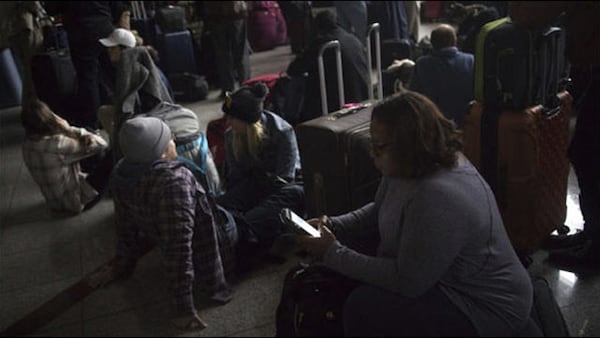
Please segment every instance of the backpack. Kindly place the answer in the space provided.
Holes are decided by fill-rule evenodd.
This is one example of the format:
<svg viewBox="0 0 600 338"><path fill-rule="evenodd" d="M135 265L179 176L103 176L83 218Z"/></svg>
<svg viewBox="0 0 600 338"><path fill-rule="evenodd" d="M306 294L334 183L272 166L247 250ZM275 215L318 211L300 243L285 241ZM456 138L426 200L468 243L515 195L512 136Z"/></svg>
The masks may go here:
<svg viewBox="0 0 600 338"><path fill-rule="evenodd" d="M142 116L149 116L158 118L164 121L169 127L174 136L174 140L177 146L176 150L180 156L188 159L197 165L203 178L199 180L207 192L217 195L221 192L221 186L220 177L209 148L207 137L200 129L200 125L197 115L191 110L180 105L166 102L161 102L150 111Z"/></svg>
<svg viewBox="0 0 600 338"><path fill-rule="evenodd" d="M281 298L276 314L276 337L321 337L325 336L334 337L344 336L343 321L343 307L346 300L353 289L358 286L358 282L348 278L326 267L319 265L311 265L307 266L300 263L292 268L286 275Z"/></svg>

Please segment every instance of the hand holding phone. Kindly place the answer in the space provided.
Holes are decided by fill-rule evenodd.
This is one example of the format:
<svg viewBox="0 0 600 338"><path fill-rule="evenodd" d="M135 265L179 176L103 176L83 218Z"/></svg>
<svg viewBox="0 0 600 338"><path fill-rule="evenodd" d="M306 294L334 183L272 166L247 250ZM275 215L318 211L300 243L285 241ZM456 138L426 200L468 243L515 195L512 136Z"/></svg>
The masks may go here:
<svg viewBox="0 0 600 338"><path fill-rule="evenodd" d="M303 230L313 237L320 237L320 232L288 208L285 208L281 210L280 216L283 221L287 224L289 224L299 228Z"/></svg>

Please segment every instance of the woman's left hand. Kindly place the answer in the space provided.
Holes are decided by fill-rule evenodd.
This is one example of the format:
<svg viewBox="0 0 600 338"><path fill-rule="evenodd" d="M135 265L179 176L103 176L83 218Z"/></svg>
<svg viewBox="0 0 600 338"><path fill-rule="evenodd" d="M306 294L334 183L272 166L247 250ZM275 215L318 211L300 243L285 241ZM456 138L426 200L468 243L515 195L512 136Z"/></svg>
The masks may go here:
<svg viewBox="0 0 600 338"><path fill-rule="evenodd" d="M318 260L322 259L326 252L332 244L336 239L333 233L324 225L320 223L318 228L320 232L321 236L320 237L302 236L297 236L297 243L309 253L309 255Z"/></svg>

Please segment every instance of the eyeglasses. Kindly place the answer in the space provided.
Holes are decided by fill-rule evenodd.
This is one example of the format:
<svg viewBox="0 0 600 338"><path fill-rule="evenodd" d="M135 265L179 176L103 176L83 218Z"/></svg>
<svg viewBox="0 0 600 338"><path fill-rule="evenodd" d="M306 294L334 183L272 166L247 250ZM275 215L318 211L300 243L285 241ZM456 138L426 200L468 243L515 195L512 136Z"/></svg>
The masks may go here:
<svg viewBox="0 0 600 338"><path fill-rule="evenodd" d="M370 145L370 150L372 155L374 156L378 156L380 155L388 148L394 143L390 142L380 143L375 143L371 142Z"/></svg>

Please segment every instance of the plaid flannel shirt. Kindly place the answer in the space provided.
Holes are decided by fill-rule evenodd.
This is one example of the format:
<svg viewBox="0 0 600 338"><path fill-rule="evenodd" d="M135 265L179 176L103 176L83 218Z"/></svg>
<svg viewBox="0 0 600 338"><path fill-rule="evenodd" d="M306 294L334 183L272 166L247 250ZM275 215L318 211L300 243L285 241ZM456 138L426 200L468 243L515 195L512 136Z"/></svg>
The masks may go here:
<svg viewBox="0 0 600 338"><path fill-rule="evenodd" d="M192 291L195 275L203 281L210 294L229 289L225 276L229 275L233 254L232 244L224 233L222 228L215 224L211 207L207 199L203 188L196 180L191 172L180 163L173 161L159 160L154 163L133 186L124 186L113 179L112 186L115 208L118 239L117 252L118 269L120 273L127 274L132 273L139 255L138 251L141 237L147 236L159 245L165 262L167 277L172 289L174 310L179 316L195 313Z"/></svg>
<svg viewBox="0 0 600 338"><path fill-rule="evenodd" d="M57 211L81 212L86 203L90 202L99 193L85 180L86 174L81 171L79 161L84 158L94 155L107 147L107 143L99 136L91 133L81 128L71 127L70 131L79 137L75 138L61 134L45 136L39 139L26 138L22 148L24 162L34 180L38 185L50 209ZM92 141L89 145L81 138L86 135L91 135Z"/></svg>

